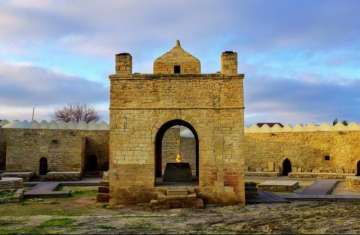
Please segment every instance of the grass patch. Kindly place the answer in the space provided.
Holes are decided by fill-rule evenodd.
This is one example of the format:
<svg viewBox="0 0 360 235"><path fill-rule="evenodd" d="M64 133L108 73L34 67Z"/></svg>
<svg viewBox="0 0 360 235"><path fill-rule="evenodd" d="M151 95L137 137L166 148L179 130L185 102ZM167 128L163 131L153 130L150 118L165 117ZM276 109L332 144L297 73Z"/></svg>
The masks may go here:
<svg viewBox="0 0 360 235"><path fill-rule="evenodd" d="M96 186L64 186L60 188L59 187L59 191L71 191L72 196L92 196L96 197L97 191L98 191L98 187Z"/></svg>
<svg viewBox="0 0 360 235"><path fill-rule="evenodd" d="M15 196L15 191L0 191L0 199L4 199L11 198Z"/></svg>
<svg viewBox="0 0 360 235"><path fill-rule="evenodd" d="M15 228L8 229L0 228L0 234L42 234L45 232L41 230L41 229L29 227L24 227L20 228Z"/></svg>
<svg viewBox="0 0 360 235"><path fill-rule="evenodd" d="M41 228L56 227L61 227L63 228L72 225L75 221L74 219L68 218L57 218L55 219L51 219L44 222L37 227Z"/></svg>
<svg viewBox="0 0 360 235"><path fill-rule="evenodd" d="M118 228L108 225L101 224L103 225L98 225L97 228L105 230L113 230Z"/></svg>

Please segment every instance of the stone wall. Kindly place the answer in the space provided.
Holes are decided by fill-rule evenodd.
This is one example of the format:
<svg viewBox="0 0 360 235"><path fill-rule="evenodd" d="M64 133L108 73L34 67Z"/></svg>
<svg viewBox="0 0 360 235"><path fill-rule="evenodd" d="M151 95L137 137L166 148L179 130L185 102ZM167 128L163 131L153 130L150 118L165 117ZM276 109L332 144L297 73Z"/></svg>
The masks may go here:
<svg viewBox="0 0 360 235"><path fill-rule="evenodd" d="M6 171L30 171L38 174L39 170L39 162L42 157L47 158L48 164L48 171L61 172L83 172L87 154L93 154L97 156L100 168L100 170L106 170L108 163L108 142L109 132L106 130L81 130L43 129L32 129L12 128L2 129L4 135L4 139L6 143Z"/></svg>
<svg viewBox="0 0 360 235"><path fill-rule="evenodd" d="M190 165L193 177L195 174L196 176L196 143L195 138L191 138L181 137L180 140L180 152L182 157L182 161L184 162L188 162Z"/></svg>
<svg viewBox="0 0 360 235"><path fill-rule="evenodd" d="M5 137L2 129L0 126L0 171L1 171L5 170L6 164L6 148Z"/></svg>
<svg viewBox="0 0 360 235"><path fill-rule="evenodd" d="M199 183L199 190L202 196L211 202L229 203L234 202L244 202L244 176L243 133L243 75L225 76L221 74L197 75L152 75L134 74L127 76L118 74L110 76L111 84L110 113L110 164L109 181L112 204L125 204L141 202L148 202L156 197L155 176L155 145L156 135L161 127L166 123L172 120L183 120L190 124L197 132L199 139L200 170Z"/></svg>
<svg viewBox="0 0 360 235"><path fill-rule="evenodd" d="M275 127L274 129L267 127L256 131L254 126L251 131L248 127L246 133L246 165L248 171L282 172L282 163L285 158L289 159L291 163L293 172L333 173L343 174L346 173L355 174L357 162L360 160L360 131L357 131L354 125L350 126L332 126L323 124L323 125L309 127L307 126L296 126L292 128L287 127L283 128Z"/></svg>
<svg viewBox="0 0 360 235"><path fill-rule="evenodd" d="M169 128L165 133L162 142L162 172L163 174L166 167L166 163L171 163L176 162L176 158L177 154L180 154L180 129L178 128Z"/></svg>

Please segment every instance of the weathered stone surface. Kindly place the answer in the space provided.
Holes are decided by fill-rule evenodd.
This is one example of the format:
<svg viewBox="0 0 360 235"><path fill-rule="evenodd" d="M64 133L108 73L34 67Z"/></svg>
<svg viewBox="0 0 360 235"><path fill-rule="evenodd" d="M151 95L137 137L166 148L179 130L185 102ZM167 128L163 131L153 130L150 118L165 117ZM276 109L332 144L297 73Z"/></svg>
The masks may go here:
<svg viewBox="0 0 360 235"><path fill-rule="evenodd" d="M0 191L8 190L17 189L23 188L23 180L22 178L10 177L3 177L0 181Z"/></svg>
<svg viewBox="0 0 360 235"><path fill-rule="evenodd" d="M47 180L52 181L61 181L76 180L80 180L81 176L81 173L79 172L49 172L43 177Z"/></svg>
<svg viewBox="0 0 360 235"><path fill-rule="evenodd" d="M183 72L176 74L165 68L155 69L154 74L130 74L126 76L118 73L110 76L111 87L110 102L110 166L109 177L111 200L111 204L124 204L148 202L158 199L155 190L155 150L156 136L162 126L170 121L183 120L196 130L199 140L199 191L209 202L228 203L244 203L245 199L244 184L244 172L243 133L244 125L243 80L244 76L236 73L228 74L199 74L201 70L190 68L188 72ZM172 66L183 61L183 54L170 53L175 59L165 66Z"/></svg>
<svg viewBox="0 0 360 235"><path fill-rule="evenodd" d="M348 174L354 174L356 172L360 154L360 131L345 131L341 132L335 131L307 131L302 131L264 133L253 131L245 134L246 144L245 146L246 164L250 171L254 171L257 168L269 169L269 164L274 163L274 167L278 172L282 172L282 164L285 159L289 159L293 168L290 177L306 177L310 176L327 178L336 178L340 177L344 178ZM329 156L331 160L326 160L324 156Z"/></svg>
<svg viewBox="0 0 360 235"><path fill-rule="evenodd" d="M360 192L360 176L350 176L346 177L345 181L346 187L348 190L353 191Z"/></svg>
<svg viewBox="0 0 360 235"><path fill-rule="evenodd" d="M282 192L292 192L298 188L299 188L299 184L297 181L289 180L268 180L266 181L261 183L257 185L258 189L265 191Z"/></svg>
<svg viewBox="0 0 360 235"><path fill-rule="evenodd" d="M1 159L1 140L6 147L6 152L3 154L5 159L2 161L6 162L6 172L23 172L27 171L39 174L39 162L42 157L46 158L48 163L48 171L59 172L73 172L71 171L83 172L88 156L95 155L97 159L99 170L107 170L108 166L108 154L109 132L106 130L87 130L55 129L33 129L9 128L5 129L0 129L0 156Z"/></svg>

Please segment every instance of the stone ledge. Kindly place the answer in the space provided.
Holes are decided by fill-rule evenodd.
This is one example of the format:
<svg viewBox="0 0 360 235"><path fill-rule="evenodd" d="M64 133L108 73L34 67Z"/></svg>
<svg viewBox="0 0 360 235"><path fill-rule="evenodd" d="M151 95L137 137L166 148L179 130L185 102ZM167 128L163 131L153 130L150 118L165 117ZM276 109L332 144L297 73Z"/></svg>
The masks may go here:
<svg viewBox="0 0 360 235"><path fill-rule="evenodd" d="M245 172L245 176L251 176L266 177L275 177L280 175L280 173L278 172Z"/></svg>
<svg viewBox="0 0 360 235"><path fill-rule="evenodd" d="M79 172L48 172L44 178L45 179L51 181L71 181L80 180L81 178L81 173Z"/></svg>
<svg viewBox="0 0 360 235"><path fill-rule="evenodd" d="M332 173L324 173L306 172L293 172L289 173L289 178L311 178L328 179L344 179L348 176L352 176L353 174Z"/></svg>
<svg viewBox="0 0 360 235"><path fill-rule="evenodd" d="M257 188L264 191L281 192L292 192L298 188L299 188L299 184L298 181L290 180L269 180L262 183L258 184Z"/></svg>
<svg viewBox="0 0 360 235"><path fill-rule="evenodd" d="M23 180L22 178L14 177L3 177L0 181L0 191L4 191L8 190L17 189L23 188Z"/></svg>
<svg viewBox="0 0 360 235"><path fill-rule="evenodd" d="M2 177L7 178L5 177L9 177L22 178L23 180L24 181L28 181L34 176L34 172L4 172L3 174L2 172Z"/></svg>

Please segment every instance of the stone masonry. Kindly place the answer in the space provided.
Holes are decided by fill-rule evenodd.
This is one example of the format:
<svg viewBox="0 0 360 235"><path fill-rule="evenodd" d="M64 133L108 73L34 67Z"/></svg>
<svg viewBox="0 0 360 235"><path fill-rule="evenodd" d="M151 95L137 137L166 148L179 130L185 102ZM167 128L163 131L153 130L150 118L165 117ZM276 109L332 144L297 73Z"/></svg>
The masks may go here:
<svg viewBox="0 0 360 235"><path fill-rule="evenodd" d="M199 192L207 201L225 204L234 203L244 203L244 158L243 151L244 124L243 81L244 75L236 73L228 74L199 74L201 68L197 68L198 59L191 59L187 53L179 49L181 43L177 43L176 47L169 52L174 58L168 62L165 55L154 62L154 74L132 74L130 69L122 69L117 66L117 73L110 76L110 166L109 177L111 204L130 204L149 201L156 198L155 171L155 150L156 136L160 128L170 121L180 120L189 124L196 130L199 140ZM180 74L176 73L174 66L182 65L183 60L187 71L180 69ZM158 69L156 64L160 64L164 68L174 68L172 69ZM124 57L116 61L128 60ZM122 57L123 53L116 56Z"/></svg>

